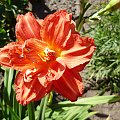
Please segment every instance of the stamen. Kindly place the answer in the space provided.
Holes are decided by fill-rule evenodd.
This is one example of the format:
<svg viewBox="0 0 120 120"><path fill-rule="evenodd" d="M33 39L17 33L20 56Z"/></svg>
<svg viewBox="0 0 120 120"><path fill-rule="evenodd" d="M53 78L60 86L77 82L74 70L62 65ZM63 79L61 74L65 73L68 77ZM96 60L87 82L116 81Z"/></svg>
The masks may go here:
<svg viewBox="0 0 120 120"><path fill-rule="evenodd" d="M56 59L56 55L55 51L48 48L47 47L44 51L45 55L46 56L44 56L47 61L55 60Z"/></svg>

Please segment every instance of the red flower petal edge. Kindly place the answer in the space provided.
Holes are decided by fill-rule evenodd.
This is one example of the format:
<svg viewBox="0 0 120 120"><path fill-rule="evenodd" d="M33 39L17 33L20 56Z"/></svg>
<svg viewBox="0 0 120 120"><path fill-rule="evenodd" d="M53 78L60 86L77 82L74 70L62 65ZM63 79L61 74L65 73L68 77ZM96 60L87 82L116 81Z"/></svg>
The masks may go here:
<svg viewBox="0 0 120 120"><path fill-rule="evenodd" d="M18 102L23 105L29 104L31 101L35 101L39 100L51 91L54 90L65 97L72 101L78 100L76 99L83 94L83 86L82 79L79 73L89 62L92 56L95 49L94 40L89 37L81 37L78 32L75 31L75 23L72 19L72 14L68 14L65 10L61 10L47 16L44 20L40 20L35 18L32 13L28 12L27 14L23 15L18 15L17 19L16 30L16 36L19 42L13 42L0 49L0 65L10 68L12 68L19 71L17 76L15 80L15 84L16 96Z"/></svg>
<svg viewBox="0 0 120 120"><path fill-rule="evenodd" d="M54 82L53 89L57 92L62 95L66 98L67 98L72 101L76 101L78 97L80 97L82 95L83 91L83 85L81 75L80 77L79 73L77 73L71 70L67 69L66 70L60 79Z"/></svg>

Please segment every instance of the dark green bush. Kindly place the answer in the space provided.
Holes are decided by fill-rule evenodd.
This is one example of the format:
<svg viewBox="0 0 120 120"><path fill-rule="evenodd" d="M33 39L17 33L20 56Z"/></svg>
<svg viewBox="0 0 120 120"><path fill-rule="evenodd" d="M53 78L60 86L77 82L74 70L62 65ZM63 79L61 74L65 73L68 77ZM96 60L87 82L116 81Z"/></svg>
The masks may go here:
<svg viewBox="0 0 120 120"><path fill-rule="evenodd" d="M16 18L17 14L22 13L23 13L27 12L27 8L28 0L1 0L0 3L0 47L2 47L7 43L11 41L15 41L16 40L15 35L15 30Z"/></svg>

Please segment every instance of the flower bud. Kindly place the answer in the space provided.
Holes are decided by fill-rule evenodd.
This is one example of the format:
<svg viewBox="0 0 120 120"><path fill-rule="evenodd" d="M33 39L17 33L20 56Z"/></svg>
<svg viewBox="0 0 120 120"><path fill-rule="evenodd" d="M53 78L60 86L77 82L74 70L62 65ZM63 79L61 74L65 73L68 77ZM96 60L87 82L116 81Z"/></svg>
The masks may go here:
<svg viewBox="0 0 120 120"><path fill-rule="evenodd" d="M117 9L120 8L120 0L111 0L108 5L103 9L106 11L112 11Z"/></svg>
<svg viewBox="0 0 120 120"><path fill-rule="evenodd" d="M119 8L120 8L120 0L111 0L105 8L101 9L90 17L89 20L91 21L96 20L100 20L101 19L100 16L101 15L105 13L110 12Z"/></svg>

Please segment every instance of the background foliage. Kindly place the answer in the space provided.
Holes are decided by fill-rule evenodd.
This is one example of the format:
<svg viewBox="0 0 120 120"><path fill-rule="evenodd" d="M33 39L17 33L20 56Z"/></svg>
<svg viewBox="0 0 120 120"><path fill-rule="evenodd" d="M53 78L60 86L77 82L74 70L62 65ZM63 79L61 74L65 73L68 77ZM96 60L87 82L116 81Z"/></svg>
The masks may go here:
<svg viewBox="0 0 120 120"><path fill-rule="evenodd" d="M88 73L90 78L91 80L91 78L97 82L100 89L107 88L112 90L112 92L120 92L120 10L119 10L107 15L102 17L101 21L97 23L97 24L94 28L90 33L93 38L95 39L95 43L97 48L93 57L89 65Z"/></svg>
<svg viewBox="0 0 120 120"><path fill-rule="evenodd" d="M15 32L16 16L20 13L24 13L28 11L27 8L27 6L28 0L1 0L0 3L0 41L1 41L0 43L0 47L2 47L6 44L11 41L15 41L16 40L15 36Z"/></svg>

